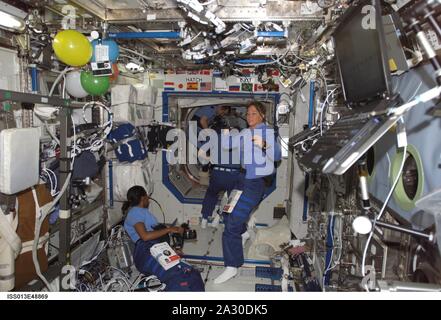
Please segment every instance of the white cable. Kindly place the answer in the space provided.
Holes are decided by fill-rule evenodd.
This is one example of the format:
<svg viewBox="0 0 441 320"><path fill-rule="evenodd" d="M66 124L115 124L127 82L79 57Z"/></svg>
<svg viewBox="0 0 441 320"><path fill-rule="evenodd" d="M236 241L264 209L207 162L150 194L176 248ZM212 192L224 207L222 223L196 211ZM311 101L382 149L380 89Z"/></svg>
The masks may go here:
<svg viewBox="0 0 441 320"><path fill-rule="evenodd" d="M124 277L129 278L129 275L125 272L122 270L113 266L109 266L109 268L114 270L120 272Z"/></svg>
<svg viewBox="0 0 441 320"><path fill-rule="evenodd" d="M102 127L104 130L103 135L103 139L105 139L112 129L113 125L113 114L111 110L104 104L98 101L93 101L85 104L82 109L83 113L83 119L87 124L88 122L85 115L85 110L90 107L97 106L103 108L108 114L108 121L103 124Z"/></svg>
<svg viewBox="0 0 441 320"><path fill-rule="evenodd" d="M42 175L40 175L40 177L42 180L45 176L46 175L46 179L44 179L45 184L46 183L48 182L50 183L51 191L52 193L53 187L52 176L45 170L47 169L43 169L42 171ZM44 173L45 175L43 175ZM48 179L50 180L47 180Z"/></svg>
<svg viewBox="0 0 441 320"><path fill-rule="evenodd" d="M51 174L54 178L54 189L56 192L56 190L58 186L57 177L55 173L50 169L46 168L45 170Z"/></svg>
<svg viewBox="0 0 441 320"><path fill-rule="evenodd" d="M340 249L338 259L337 257L335 265L328 269L327 272L328 272L334 269L340 264L340 260L342 255L343 247L343 241L341 235L342 222L341 219L343 219L339 216L336 217L340 217L339 227L340 231L339 240L340 240L340 244L339 249Z"/></svg>
<svg viewBox="0 0 441 320"><path fill-rule="evenodd" d="M122 280L125 285L127 286L129 292L130 290L131 292L131 288L130 284L127 279L126 279L122 277L117 277L113 278L108 282L103 290L103 291L107 292L113 284L118 283L116 284L120 284L118 280ZM123 287L123 286L120 285L121 292Z"/></svg>
<svg viewBox="0 0 441 320"><path fill-rule="evenodd" d="M401 177L401 174L403 170L406 158L407 152L407 145L404 146L403 155L403 159L396 177L394 182L389 192L379 213L375 218L373 224L372 229L366 242L363 254L362 261L362 276L366 276L366 274L365 265L367 256L367 252L375 230L376 222L381 218L384 213L388 203Z"/></svg>
<svg viewBox="0 0 441 320"><path fill-rule="evenodd" d="M388 162L388 178L390 178L391 174L391 168L392 168L391 164L391 160L388 152L386 152L386 158Z"/></svg>
<svg viewBox="0 0 441 320"><path fill-rule="evenodd" d="M51 97L52 96L54 92L56 87L61 80L67 73L71 71L76 70L76 68L67 67L59 74L52 86L48 95L49 96Z"/></svg>
<svg viewBox="0 0 441 320"><path fill-rule="evenodd" d="M56 141L57 144L60 145L60 142L58 138L50 131L47 121L42 118L39 114L34 112L34 115L36 115L38 119L42 122L46 129L49 134L54 141Z"/></svg>
<svg viewBox="0 0 441 320"><path fill-rule="evenodd" d="M199 33L192 38L188 44L192 43L193 41L199 37L202 33L202 31L199 32Z"/></svg>
<svg viewBox="0 0 441 320"><path fill-rule="evenodd" d="M62 94L62 98L65 99L66 97L66 76L64 73L63 78L63 83Z"/></svg>
<svg viewBox="0 0 441 320"><path fill-rule="evenodd" d="M61 80L61 79L65 79L65 75L69 72L77 69L75 68L67 67L60 73L54 82L49 92L48 96L50 97L52 96L54 92L56 87ZM59 145L60 143L59 139L49 130L49 129L47 121L41 118L39 114L34 112L34 113L43 123L47 131L54 141L55 140ZM66 85L66 81L64 81L63 86L63 90L62 95L63 99L65 97ZM39 112L44 112L41 109L45 108L42 105ZM54 108L52 107L47 107L52 109ZM51 115L54 113L52 112L49 114Z"/></svg>
<svg viewBox="0 0 441 320"><path fill-rule="evenodd" d="M332 242L331 256L327 266L323 274L323 283L322 288L324 293L326 291L325 286L325 281L327 273L330 269L329 269L332 263L333 256L334 252L334 236L333 232L334 224L334 219L335 213L333 212L331 212L330 218L331 216L330 227L330 235Z"/></svg>
<svg viewBox="0 0 441 320"><path fill-rule="evenodd" d="M412 268L413 266L413 272L415 272L417 268L418 262L417 264L418 256L418 255L420 251L425 251L423 252L427 251L420 245L418 245L415 251L415 253L413 259Z"/></svg>
<svg viewBox="0 0 441 320"><path fill-rule="evenodd" d="M70 171L63 186L60 191L56 198L49 204L45 205L44 210L41 210L41 214L40 218L36 219L34 236L35 236L32 249L32 258L36 272L38 276L43 282L50 292L54 290L42 273L38 259L37 251L40 235L42 225L44 221L49 214L55 206L60 200L63 195L66 191L70 183L70 180L72 176L72 172L74 165L75 157L75 153L73 153L71 162ZM76 139L76 134L74 128L74 142Z"/></svg>
<svg viewBox="0 0 441 320"><path fill-rule="evenodd" d="M323 134L323 116L324 110L329 104L328 100L331 95L339 88L336 88L334 89L328 93L326 98L322 105L321 109L320 118L320 136L324 135Z"/></svg>
<svg viewBox="0 0 441 320"><path fill-rule="evenodd" d="M414 99L422 85L422 80L412 96L409 98L407 102L409 102L413 99Z"/></svg>
<svg viewBox="0 0 441 320"><path fill-rule="evenodd" d="M53 174L49 173L49 169L43 169L42 172L46 174L46 175L49 179L50 187L51 191L50 192L53 197L56 195L56 175L55 177L55 181L52 180L52 175Z"/></svg>

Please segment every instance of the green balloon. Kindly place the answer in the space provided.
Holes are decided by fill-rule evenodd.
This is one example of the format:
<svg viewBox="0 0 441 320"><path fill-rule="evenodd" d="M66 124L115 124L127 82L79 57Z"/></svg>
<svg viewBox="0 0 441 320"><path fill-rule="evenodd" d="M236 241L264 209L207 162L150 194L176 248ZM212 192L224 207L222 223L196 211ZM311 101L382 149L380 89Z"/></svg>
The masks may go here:
<svg viewBox="0 0 441 320"><path fill-rule="evenodd" d="M87 71L88 72L84 71L81 74L81 84L85 91L91 95L94 96L99 96L105 94L108 90L110 86L110 80L108 76L100 77L94 76L91 72Z"/></svg>

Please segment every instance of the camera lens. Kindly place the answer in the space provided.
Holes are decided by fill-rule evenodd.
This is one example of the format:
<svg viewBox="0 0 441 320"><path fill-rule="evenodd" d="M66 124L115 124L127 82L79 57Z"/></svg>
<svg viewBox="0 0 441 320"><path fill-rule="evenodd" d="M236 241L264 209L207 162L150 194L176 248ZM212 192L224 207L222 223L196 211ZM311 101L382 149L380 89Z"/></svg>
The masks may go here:
<svg viewBox="0 0 441 320"><path fill-rule="evenodd" d="M183 234L184 238L184 239L189 240L196 239L197 235L195 230L187 229L186 231L185 229L184 236Z"/></svg>

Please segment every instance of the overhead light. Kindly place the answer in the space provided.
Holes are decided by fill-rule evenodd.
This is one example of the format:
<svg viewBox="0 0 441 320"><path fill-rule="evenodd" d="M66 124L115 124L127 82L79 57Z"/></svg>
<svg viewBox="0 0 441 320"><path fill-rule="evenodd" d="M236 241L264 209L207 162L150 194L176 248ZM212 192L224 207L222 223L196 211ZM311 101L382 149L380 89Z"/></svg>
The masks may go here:
<svg viewBox="0 0 441 320"><path fill-rule="evenodd" d="M0 1L0 28L4 28L9 30L18 31L24 31L25 27L25 21L24 19L27 15L27 13L17 8L5 3L2 1Z"/></svg>

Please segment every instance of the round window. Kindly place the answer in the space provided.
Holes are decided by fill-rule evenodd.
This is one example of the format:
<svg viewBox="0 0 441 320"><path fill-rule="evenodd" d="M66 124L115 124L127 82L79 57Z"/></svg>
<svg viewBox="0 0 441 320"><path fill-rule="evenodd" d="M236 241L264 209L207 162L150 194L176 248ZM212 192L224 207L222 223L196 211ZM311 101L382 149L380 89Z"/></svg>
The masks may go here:
<svg viewBox="0 0 441 320"><path fill-rule="evenodd" d="M401 178L399 180L394 192L394 199L401 209L407 211L414 210L416 201L420 198L423 192L424 180L424 173L421 158L417 149L413 146L409 144L407 151L403 169L401 173ZM395 157L392 163L392 168L391 185L399 172L403 159L403 152L398 152Z"/></svg>
<svg viewBox="0 0 441 320"><path fill-rule="evenodd" d="M403 169L402 176L402 181L405 193L409 199L413 200L416 196L418 188L419 174L417 164L415 159L412 154L408 153L405 162Z"/></svg>

